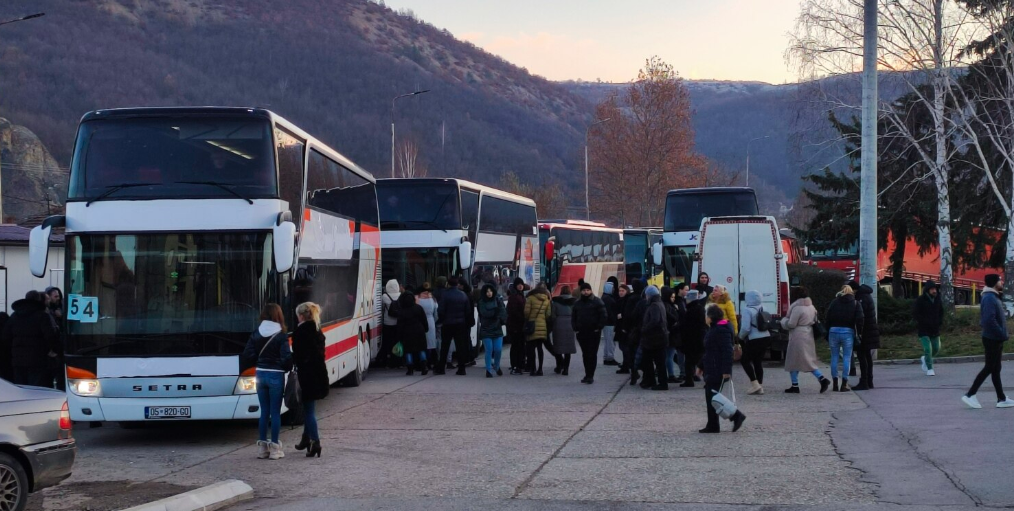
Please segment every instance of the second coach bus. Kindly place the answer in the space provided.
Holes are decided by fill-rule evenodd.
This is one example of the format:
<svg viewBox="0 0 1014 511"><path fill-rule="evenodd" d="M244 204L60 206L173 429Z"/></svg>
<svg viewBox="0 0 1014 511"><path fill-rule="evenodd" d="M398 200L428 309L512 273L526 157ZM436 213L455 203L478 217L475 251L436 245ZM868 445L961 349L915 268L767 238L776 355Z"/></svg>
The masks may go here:
<svg viewBox="0 0 1014 511"><path fill-rule="evenodd" d="M606 281L610 277L616 277L619 282L625 282L624 265L624 230L609 228L602 223L574 220L543 221L539 226L539 239L543 255L542 262L544 279L554 295L558 295L564 285L570 286L573 293L577 293L579 281L584 281L591 285L596 295L601 295Z"/></svg>

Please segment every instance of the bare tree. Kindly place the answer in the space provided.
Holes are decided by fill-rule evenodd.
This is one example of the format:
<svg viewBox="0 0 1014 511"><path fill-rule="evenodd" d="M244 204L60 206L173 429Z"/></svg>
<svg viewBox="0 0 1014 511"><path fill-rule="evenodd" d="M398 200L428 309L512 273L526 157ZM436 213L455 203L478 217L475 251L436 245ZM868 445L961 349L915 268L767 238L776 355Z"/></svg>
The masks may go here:
<svg viewBox="0 0 1014 511"><path fill-rule="evenodd" d="M880 116L887 120L888 131L879 136L905 139L919 155L923 165L911 168L910 183L930 179L935 186L938 218L936 224L940 254L941 295L946 308L954 309L953 273L953 252L949 185L951 157L956 153L953 137L956 131L949 119L952 113L947 105L954 86L954 68L959 65L961 51L977 30L967 11L951 0L879 0L878 66L887 72L885 80L895 81L895 87L916 100L899 103L882 101L879 110ZM808 78L855 73L861 69L863 32L863 0L805 0L786 56L799 67L802 77ZM911 117L927 111L933 122L933 130L912 130ZM858 104L844 98L828 95L823 98L831 109L858 108ZM904 185L900 180L886 186Z"/></svg>
<svg viewBox="0 0 1014 511"><path fill-rule="evenodd" d="M419 151L418 143L412 138L406 138L399 143L396 154L398 177L409 178L416 178L425 177L428 173L428 169L418 161Z"/></svg>
<svg viewBox="0 0 1014 511"><path fill-rule="evenodd" d="M502 175L498 186L501 190L535 200L538 218L560 218L566 215L567 209L567 198L558 185L536 184L523 183L518 175L511 170Z"/></svg>

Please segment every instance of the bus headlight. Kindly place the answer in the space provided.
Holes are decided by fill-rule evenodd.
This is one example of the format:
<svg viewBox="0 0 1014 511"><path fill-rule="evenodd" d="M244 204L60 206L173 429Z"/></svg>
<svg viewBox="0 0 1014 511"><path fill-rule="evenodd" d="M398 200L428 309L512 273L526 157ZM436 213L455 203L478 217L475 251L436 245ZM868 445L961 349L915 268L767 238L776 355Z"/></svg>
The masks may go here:
<svg viewBox="0 0 1014 511"><path fill-rule="evenodd" d="M75 379L68 382L71 390L75 395L86 397L96 397L100 396L100 384L98 380L92 379Z"/></svg>
<svg viewBox="0 0 1014 511"><path fill-rule="evenodd" d="M238 379L234 394L251 394L256 393L256 376L240 376Z"/></svg>

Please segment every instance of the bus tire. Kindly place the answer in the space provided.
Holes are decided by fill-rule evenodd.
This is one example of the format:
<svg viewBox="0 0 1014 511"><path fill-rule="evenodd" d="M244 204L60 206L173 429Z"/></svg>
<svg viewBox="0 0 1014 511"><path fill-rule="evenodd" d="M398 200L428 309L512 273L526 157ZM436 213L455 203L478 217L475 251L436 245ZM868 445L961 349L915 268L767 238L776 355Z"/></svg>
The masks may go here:
<svg viewBox="0 0 1014 511"><path fill-rule="evenodd" d="M343 385L347 387L359 387L364 379L363 363L362 361L364 354L369 357L369 349L364 347L365 343L361 339L357 346L356 359L356 366L353 372L350 373L340 380Z"/></svg>

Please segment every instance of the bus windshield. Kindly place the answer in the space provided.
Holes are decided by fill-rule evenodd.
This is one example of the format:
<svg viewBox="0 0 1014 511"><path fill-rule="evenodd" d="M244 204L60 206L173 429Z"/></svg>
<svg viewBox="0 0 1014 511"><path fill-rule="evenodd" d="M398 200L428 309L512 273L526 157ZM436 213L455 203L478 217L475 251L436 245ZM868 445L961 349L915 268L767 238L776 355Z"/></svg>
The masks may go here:
<svg viewBox="0 0 1014 511"><path fill-rule="evenodd" d="M230 355L241 353L251 332L256 328L260 309L272 291L275 275L272 268L272 243L270 233L159 234L67 236L68 264L67 276L68 310L66 351L67 355L130 356ZM75 311L73 305L76 297L85 309Z"/></svg>
<svg viewBox="0 0 1014 511"><path fill-rule="evenodd" d="M188 116L113 118L86 121L80 125L72 166L68 200L92 200L116 187L124 187L110 195L110 199L135 198L217 198L232 197L263 198L278 197L271 127L268 119L236 117Z"/></svg>
<svg viewBox="0 0 1014 511"><path fill-rule="evenodd" d="M461 229L462 223L459 211L458 188L454 182L432 181L423 180L411 181L378 181L377 186L378 199L380 206L380 221L382 230L444 230Z"/></svg>
<svg viewBox="0 0 1014 511"><path fill-rule="evenodd" d="M382 249L382 272L385 280L395 279L406 288L417 289L425 282L430 283L432 289L436 289L436 278L441 277L450 277L458 274L458 248L426 248Z"/></svg>
<svg viewBox="0 0 1014 511"><path fill-rule="evenodd" d="M700 192L682 194L676 193L668 195L666 204L664 229L667 232L696 231L700 229L702 220L707 217L758 215L758 207L755 194L752 189L732 192L727 191L710 193Z"/></svg>

